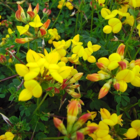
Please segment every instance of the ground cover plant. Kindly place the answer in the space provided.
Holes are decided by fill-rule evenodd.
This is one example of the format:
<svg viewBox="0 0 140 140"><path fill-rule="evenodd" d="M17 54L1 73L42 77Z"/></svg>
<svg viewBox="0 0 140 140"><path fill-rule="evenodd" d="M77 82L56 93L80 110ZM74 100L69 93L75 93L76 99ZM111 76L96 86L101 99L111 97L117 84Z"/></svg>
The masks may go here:
<svg viewBox="0 0 140 140"><path fill-rule="evenodd" d="M140 134L140 44L140 0L40 0L36 1L32 0L13 1L9 0L4 1L0 0L0 79L0 140L60 140L119 140L132 139L139 140Z"/></svg>

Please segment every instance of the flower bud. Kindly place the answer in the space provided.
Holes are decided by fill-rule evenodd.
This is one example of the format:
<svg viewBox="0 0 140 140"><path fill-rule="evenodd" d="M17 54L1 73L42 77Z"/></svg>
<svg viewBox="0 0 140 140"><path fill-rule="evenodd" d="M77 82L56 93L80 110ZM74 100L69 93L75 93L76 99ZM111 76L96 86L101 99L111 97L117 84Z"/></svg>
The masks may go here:
<svg viewBox="0 0 140 140"><path fill-rule="evenodd" d="M100 80L100 75L96 73L92 73L94 74L88 74L86 78L87 79L91 81L95 82Z"/></svg>
<svg viewBox="0 0 140 140"><path fill-rule="evenodd" d="M77 131L80 132L85 135L93 133L95 131L97 131L95 130L99 128L98 127L92 126L88 126L84 128L83 128Z"/></svg>
<svg viewBox="0 0 140 140"><path fill-rule="evenodd" d="M55 126L62 134L67 135L67 131L62 121L59 119L55 117L54 116L53 121Z"/></svg>
<svg viewBox="0 0 140 140"><path fill-rule="evenodd" d="M76 93L74 90L70 89L66 89L66 92L72 96L72 97L76 98L80 98L81 96L81 94L80 93Z"/></svg>
<svg viewBox="0 0 140 140"><path fill-rule="evenodd" d="M123 59L124 56L124 52L125 46L122 42L118 47L117 52Z"/></svg>
<svg viewBox="0 0 140 140"><path fill-rule="evenodd" d="M15 41L16 43L23 44L33 40L33 38L29 38L25 37L26 38L19 38L21 39L16 38Z"/></svg>
<svg viewBox="0 0 140 140"><path fill-rule="evenodd" d="M105 83L101 89L100 88L98 99L100 99L106 96L111 86L111 82L106 82L108 83Z"/></svg>
<svg viewBox="0 0 140 140"><path fill-rule="evenodd" d="M91 113L87 113L83 115L77 120L77 121L74 125L72 130L75 131L79 129L87 120L91 118Z"/></svg>
<svg viewBox="0 0 140 140"><path fill-rule="evenodd" d="M126 69L127 65L124 61L122 61L118 62L118 63L122 70L125 69Z"/></svg>
<svg viewBox="0 0 140 140"><path fill-rule="evenodd" d="M70 102L67 107L67 131L70 132L72 128L73 123L76 121L77 117L77 114L78 116L80 109L81 111L81 105L78 100L74 100L70 101Z"/></svg>
<svg viewBox="0 0 140 140"><path fill-rule="evenodd" d="M69 81L70 84L74 83L80 79L82 77L83 73L78 73L74 75Z"/></svg>

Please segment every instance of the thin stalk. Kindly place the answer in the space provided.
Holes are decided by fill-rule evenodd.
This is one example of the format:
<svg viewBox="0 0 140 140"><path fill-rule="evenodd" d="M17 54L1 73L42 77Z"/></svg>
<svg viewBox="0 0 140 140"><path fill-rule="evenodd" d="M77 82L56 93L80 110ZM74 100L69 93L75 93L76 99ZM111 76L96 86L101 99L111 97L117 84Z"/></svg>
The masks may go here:
<svg viewBox="0 0 140 140"><path fill-rule="evenodd" d="M52 140L57 139L55 140L60 139L64 139L65 136L60 136L62 137L51 137L41 139L43 140Z"/></svg>
<svg viewBox="0 0 140 140"><path fill-rule="evenodd" d="M76 19L76 23L75 30L75 34L77 34L77 28L78 24L79 12L77 12Z"/></svg>
<svg viewBox="0 0 140 140"><path fill-rule="evenodd" d="M41 104L37 105L37 107L33 113L33 114L36 113L36 112L40 107L48 95L48 93L46 93L44 97L40 103Z"/></svg>
<svg viewBox="0 0 140 140"><path fill-rule="evenodd" d="M3 79L1 80L0 81L1 82L11 79L19 75L17 74Z"/></svg>
<svg viewBox="0 0 140 140"><path fill-rule="evenodd" d="M57 17L51 28L53 28L59 17L61 13L64 6L64 3L62 7L63 8L61 8Z"/></svg>
<svg viewBox="0 0 140 140"><path fill-rule="evenodd" d="M92 33L93 21L94 9L94 2L92 0L92 6L91 19L91 28L90 30Z"/></svg>
<svg viewBox="0 0 140 140"><path fill-rule="evenodd" d="M139 53L140 49L140 46L139 48L136 53L135 53L133 61L134 60L135 60L138 53Z"/></svg>

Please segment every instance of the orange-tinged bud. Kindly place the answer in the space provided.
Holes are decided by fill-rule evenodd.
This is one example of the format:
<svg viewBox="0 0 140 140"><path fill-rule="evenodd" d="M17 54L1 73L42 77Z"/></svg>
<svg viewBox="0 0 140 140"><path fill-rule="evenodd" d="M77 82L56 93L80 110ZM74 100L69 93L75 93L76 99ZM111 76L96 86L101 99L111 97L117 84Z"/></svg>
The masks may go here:
<svg viewBox="0 0 140 140"><path fill-rule="evenodd" d="M127 65L124 61L122 61L118 62L118 63L122 70L125 69L126 69Z"/></svg>
<svg viewBox="0 0 140 140"><path fill-rule="evenodd" d="M16 43L23 44L33 40L33 38L29 38L25 37L27 38L18 38L20 39L16 38L15 41Z"/></svg>
<svg viewBox="0 0 140 140"><path fill-rule="evenodd" d="M38 13L39 9L39 4L37 4L36 7L35 6L33 13L34 11L35 15Z"/></svg>
<svg viewBox="0 0 140 140"><path fill-rule="evenodd" d="M53 121L55 126L62 134L67 135L67 131L62 121L59 119L55 117L54 116Z"/></svg>
<svg viewBox="0 0 140 140"><path fill-rule="evenodd" d="M15 14L16 19L19 21L26 22L26 16L24 11L22 7L18 4L18 9Z"/></svg>
<svg viewBox="0 0 140 140"><path fill-rule="evenodd" d="M105 69L105 65L103 63L97 62L96 63L97 67L100 69Z"/></svg>
<svg viewBox="0 0 140 140"><path fill-rule="evenodd" d="M120 84L118 82L114 82L113 85L116 91L117 89L117 92L120 88Z"/></svg>
<svg viewBox="0 0 140 140"><path fill-rule="evenodd" d="M85 139L83 134L80 132L76 132L76 140L84 140Z"/></svg>
<svg viewBox="0 0 140 140"><path fill-rule="evenodd" d="M70 102L67 107L67 131L70 132L72 128L73 123L76 121L77 117L77 114L78 116L80 109L81 111L81 106L78 100L74 100L70 101Z"/></svg>
<svg viewBox="0 0 140 140"><path fill-rule="evenodd" d="M74 89L79 87L81 85L78 84L74 84L76 85L71 85L66 88L70 89Z"/></svg>
<svg viewBox="0 0 140 140"><path fill-rule="evenodd" d="M140 59L138 59L135 61L135 65L139 65L140 67Z"/></svg>
<svg viewBox="0 0 140 140"><path fill-rule="evenodd" d="M74 75L69 81L70 84L74 83L80 79L82 77L83 73L78 73Z"/></svg>
<svg viewBox="0 0 140 140"><path fill-rule="evenodd" d="M77 120L77 121L74 125L72 130L75 131L79 129L87 120L91 118L92 114L91 113L87 113L83 115Z"/></svg>
<svg viewBox="0 0 140 140"><path fill-rule="evenodd" d="M76 98L80 98L81 96L81 94L80 93L76 93L74 90L66 89L67 93L71 95L72 97Z"/></svg>
<svg viewBox="0 0 140 140"><path fill-rule="evenodd" d="M92 73L94 74L88 74L86 78L87 79L91 81L95 82L100 80L100 75L96 73Z"/></svg>
<svg viewBox="0 0 140 140"><path fill-rule="evenodd" d="M99 92L98 99L100 99L106 96L111 86L110 87L110 82L109 84L108 82L104 84L102 88L101 88Z"/></svg>
<svg viewBox="0 0 140 140"><path fill-rule="evenodd" d="M124 54L125 45L122 43L118 46L117 53L121 55L119 56L123 56Z"/></svg>
<svg viewBox="0 0 140 140"><path fill-rule="evenodd" d="M95 131L97 131L95 130L99 128L98 127L92 126L88 126L84 128L83 128L77 131L80 132L85 135L93 133Z"/></svg>

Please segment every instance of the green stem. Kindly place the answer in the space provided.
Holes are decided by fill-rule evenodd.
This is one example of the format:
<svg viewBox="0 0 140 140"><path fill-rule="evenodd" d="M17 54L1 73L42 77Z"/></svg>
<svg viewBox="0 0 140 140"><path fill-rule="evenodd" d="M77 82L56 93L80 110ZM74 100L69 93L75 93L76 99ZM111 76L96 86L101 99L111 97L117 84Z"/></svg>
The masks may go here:
<svg viewBox="0 0 140 140"><path fill-rule="evenodd" d="M55 140L60 139L64 139L65 136L60 136L62 137L51 137L41 139L43 140L50 140L57 139Z"/></svg>
<svg viewBox="0 0 140 140"><path fill-rule="evenodd" d="M135 54L134 58L132 59L135 60L136 58L136 57L140 50L140 46L139 48Z"/></svg>
<svg viewBox="0 0 140 140"><path fill-rule="evenodd" d="M63 8L61 8L57 17L51 28L53 28L53 27L57 21L61 13L64 6L64 3L62 7Z"/></svg>
<svg viewBox="0 0 140 140"><path fill-rule="evenodd" d="M46 93L44 97L40 103L41 104L37 105L37 107L33 113L33 114L36 113L36 112L40 107L48 95L48 93Z"/></svg>
<svg viewBox="0 0 140 140"><path fill-rule="evenodd" d="M90 30L92 33L93 21L94 9L94 3L93 5L94 2L92 0L92 7L91 20L91 28Z"/></svg>
<svg viewBox="0 0 140 140"><path fill-rule="evenodd" d="M76 23L75 30L75 34L77 34L77 27L78 23L79 11L76 16Z"/></svg>

